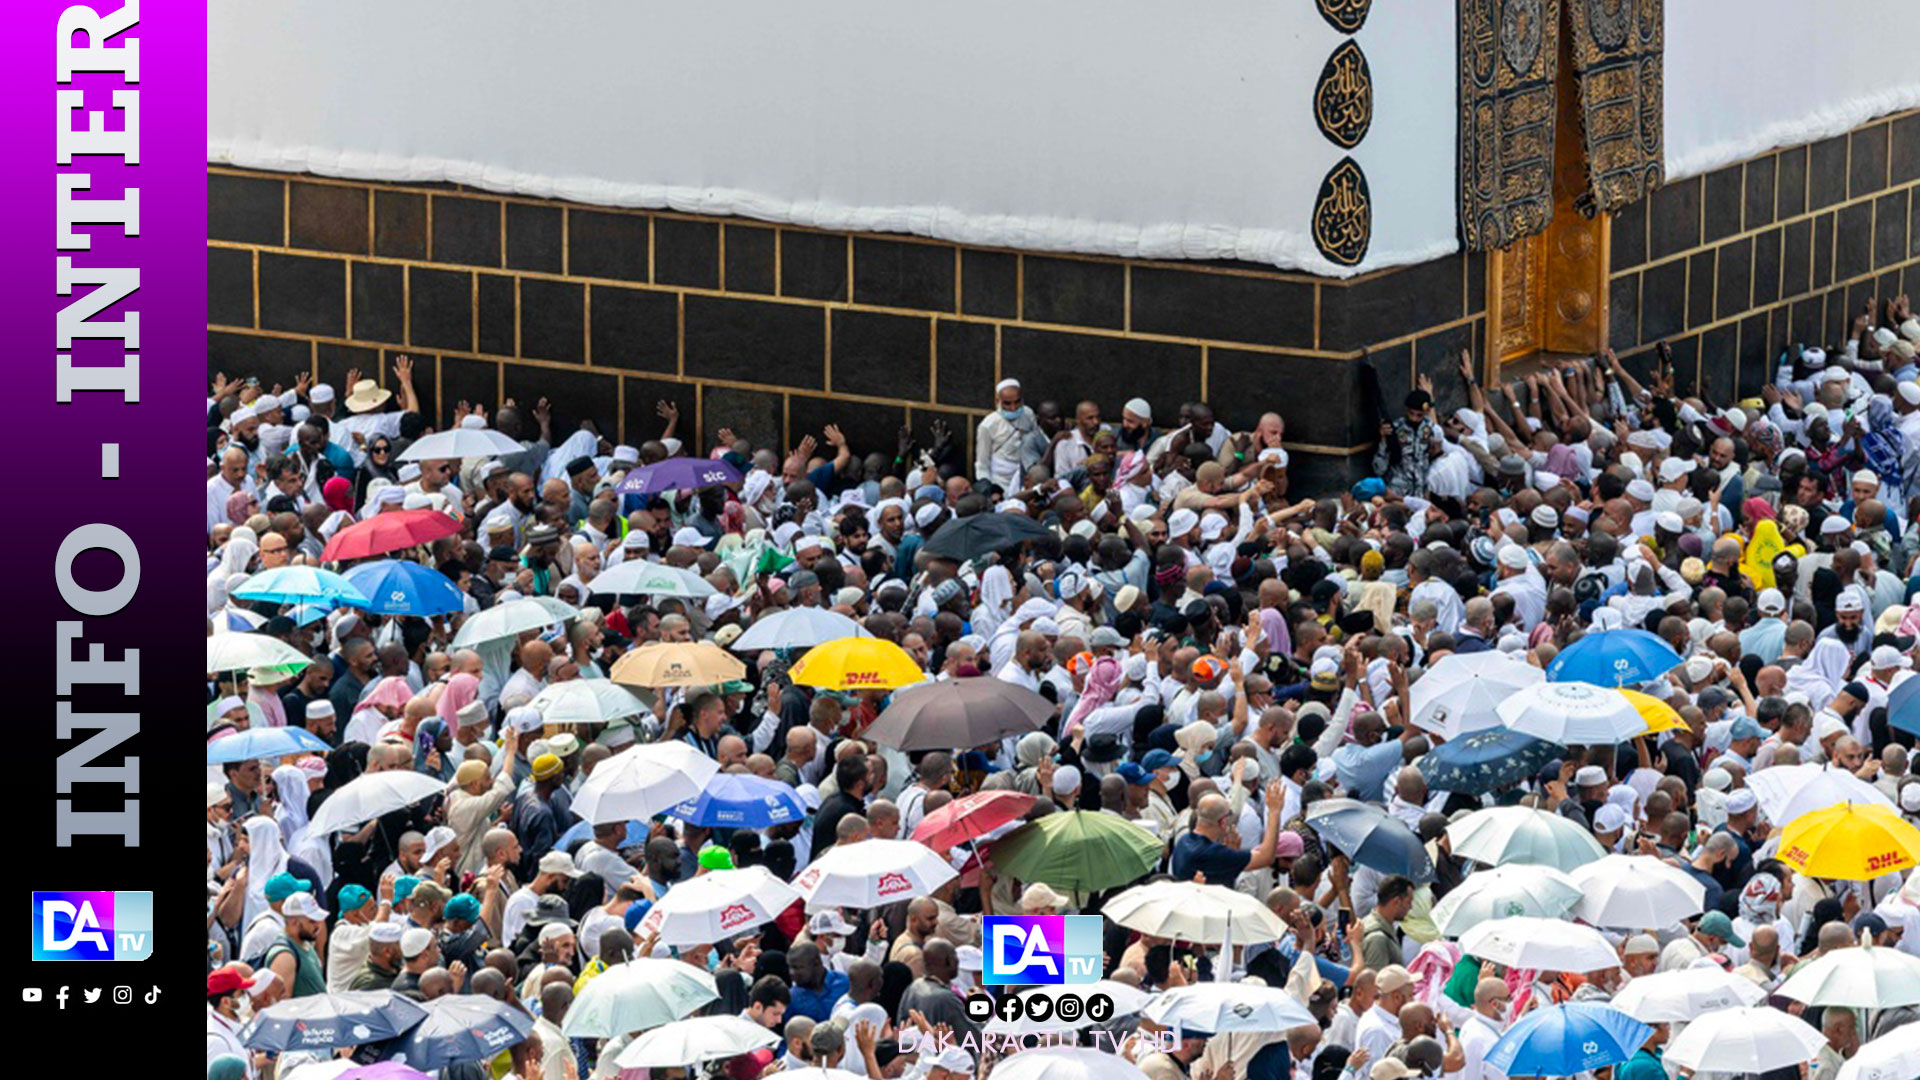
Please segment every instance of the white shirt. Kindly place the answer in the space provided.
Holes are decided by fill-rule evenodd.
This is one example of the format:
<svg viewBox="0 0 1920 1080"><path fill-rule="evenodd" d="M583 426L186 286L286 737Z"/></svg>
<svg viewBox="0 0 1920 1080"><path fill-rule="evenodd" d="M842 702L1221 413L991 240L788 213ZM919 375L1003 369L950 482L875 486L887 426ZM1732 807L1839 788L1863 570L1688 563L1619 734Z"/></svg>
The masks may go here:
<svg viewBox="0 0 1920 1080"><path fill-rule="evenodd" d="M246 1075L250 1079L255 1076L251 1053L240 1040L238 1034L241 1026L238 1022L229 1020L209 1006L207 1010L207 1061L209 1065L218 1056L232 1054L247 1062Z"/></svg>
<svg viewBox="0 0 1920 1080"><path fill-rule="evenodd" d="M515 942L537 907L538 897L528 885L523 885L508 896L505 902L502 919L502 941L509 943Z"/></svg>
<svg viewBox="0 0 1920 1080"><path fill-rule="evenodd" d="M1355 1035L1355 1049L1366 1048L1372 1061L1384 1060L1390 1047L1400 1038L1401 1026L1398 1018L1376 1003L1360 1018Z"/></svg>
<svg viewBox="0 0 1920 1080"><path fill-rule="evenodd" d="M592 873L600 875L606 886L606 896L610 899L618 888L635 874L636 870L616 853L593 840L580 847L575 859L576 868L583 873Z"/></svg>
<svg viewBox="0 0 1920 1080"><path fill-rule="evenodd" d="M343 918L337 921L328 936L327 955L327 992L332 993L346 992L369 952L371 924L358 924Z"/></svg>
<svg viewBox="0 0 1920 1080"><path fill-rule="evenodd" d="M1414 587L1410 594L1409 604L1424 600L1432 601L1436 610L1435 630L1451 635L1457 634L1464 621L1464 606L1457 591L1445 583L1436 579L1429 579Z"/></svg>
<svg viewBox="0 0 1920 1080"><path fill-rule="evenodd" d="M1465 1057L1465 1063L1458 1076L1463 1080L1505 1080L1507 1074L1484 1064L1485 1057L1502 1035L1500 1028L1492 1021L1481 1013L1475 1012L1461 1025L1458 1035Z"/></svg>

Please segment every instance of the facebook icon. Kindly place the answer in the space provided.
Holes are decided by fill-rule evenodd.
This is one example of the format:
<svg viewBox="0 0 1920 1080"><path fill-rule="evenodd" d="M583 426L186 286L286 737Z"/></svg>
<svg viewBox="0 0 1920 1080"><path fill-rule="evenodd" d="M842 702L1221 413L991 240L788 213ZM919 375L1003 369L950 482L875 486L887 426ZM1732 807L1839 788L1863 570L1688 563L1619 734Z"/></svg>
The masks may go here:
<svg viewBox="0 0 1920 1080"><path fill-rule="evenodd" d="M38 961L85 961L144 960L151 954L152 892L94 892L33 892L33 960Z"/></svg>

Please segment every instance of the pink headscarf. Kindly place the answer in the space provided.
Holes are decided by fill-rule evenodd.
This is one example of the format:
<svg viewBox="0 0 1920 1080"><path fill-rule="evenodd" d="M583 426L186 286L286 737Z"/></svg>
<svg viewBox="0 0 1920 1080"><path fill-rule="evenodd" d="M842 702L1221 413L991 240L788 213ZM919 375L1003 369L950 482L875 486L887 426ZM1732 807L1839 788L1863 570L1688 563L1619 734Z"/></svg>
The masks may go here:
<svg viewBox="0 0 1920 1080"><path fill-rule="evenodd" d="M256 502L256 497L252 492L240 491L229 496L226 505L226 513L231 523L235 525L244 525L249 516L248 508Z"/></svg>
<svg viewBox="0 0 1920 1080"><path fill-rule="evenodd" d="M1091 712L1108 704L1112 699L1122 680L1122 666L1119 660L1111 656L1101 656L1095 660L1085 681L1083 692L1070 716L1065 730L1069 732Z"/></svg>
<svg viewBox="0 0 1920 1080"><path fill-rule="evenodd" d="M322 486L322 495L327 506L336 511L351 511L353 505L351 483L346 478L336 476L326 481Z"/></svg>
<svg viewBox="0 0 1920 1080"><path fill-rule="evenodd" d="M412 692L405 679L397 676L390 676L381 679L372 691L361 702L361 706L389 706L397 710L403 710L413 696Z"/></svg>
<svg viewBox="0 0 1920 1080"><path fill-rule="evenodd" d="M1276 655L1287 655L1293 652L1290 629L1284 612L1278 608L1264 608L1259 611L1263 631L1269 652Z"/></svg>
<svg viewBox="0 0 1920 1080"><path fill-rule="evenodd" d="M447 723L450 732L460 727L457 714L460 709L478 698L480 689L479 679L471 674L457 673L448 679L443 692L439 696L436 707L436 715Z"/></svg>
<svg viewBox="0 0 1920 1080"><path fill-rule="evenodd" d="M1415 977L1416 1000L1438 1010L1442 992L1462 954L1459 944L1437 939L1425 945L1408 966L1408 972Z"/></svg>

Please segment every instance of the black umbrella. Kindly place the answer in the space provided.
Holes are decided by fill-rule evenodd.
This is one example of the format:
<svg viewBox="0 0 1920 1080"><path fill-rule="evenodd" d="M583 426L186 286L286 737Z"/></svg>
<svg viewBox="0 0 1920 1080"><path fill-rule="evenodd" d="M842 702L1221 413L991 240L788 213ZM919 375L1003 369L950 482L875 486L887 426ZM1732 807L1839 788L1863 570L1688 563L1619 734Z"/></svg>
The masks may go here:
<svg viewBox="0 0 1920 1080"><path fill-rule="evenodd" d="M963 562L1005 550L1025 541L1044 539L1051 535L1045 527L1022 514L984 512L953 520L940 527L922 550L930 556L952 559Z"/></svg>
<svg viewBox="0 0 1920 1080"><path fill-rule="evenodd" d="M428 1073L452 1064L489 1061L502 1051L525 1040L533 1025L532 1018L514 1007L483 995L442 995L425 1005L426 1016L403 1036L382 1049L381 1057Z"/></svg>
<svg viewBox="0 0 1920 1080"><path fill-rule="evenodd" d="M988 744L1008 735L1020 735L1037 730L1054 712L1054 705L1038 693L1000 679L981 676L916 685L895 692L891 703L867 730L867 736L882 745L903 751L938 749L967 749Z"/></svg>
<svg viewBox="0 0 1920 1080"><path fill-rule="evenodd" d="M414 1000L386 990L309 995L280 1002L257 1013L240 1033L241 1042L251 1049L287 1052L354 1046L394 1038L420 1022L428 1012Z"/></svg>
<svg viewBox="0 0 1920 1080"><path fill-rule="evenodd" d="M1422 843L1407 825L1376 806L1347 798L1332 798L1316 802L1307 810L1306 821L1322 839L1357 863L1385 874L1406 876L1417 884L1433 881L1434 867Z"/></svg>

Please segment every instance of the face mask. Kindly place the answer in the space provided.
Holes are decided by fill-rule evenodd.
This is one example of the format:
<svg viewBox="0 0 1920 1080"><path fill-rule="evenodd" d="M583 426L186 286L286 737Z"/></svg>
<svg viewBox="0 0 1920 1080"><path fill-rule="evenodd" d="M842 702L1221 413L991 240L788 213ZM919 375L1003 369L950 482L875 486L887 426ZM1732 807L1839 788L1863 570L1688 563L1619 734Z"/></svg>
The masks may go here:
<svg viewBox="0 0 1920 1080"><path fill-rule="evenodd" d="M823 941L817 942L820 946L822 954L829 959L841 955L844 949L843 943L837 940L828 939Z"/></svg>
<svg viewBox="0 0 1920 1080"><path fill-rule="evenodd" d="M1010 421L1019 419L1022 409L1007 409L1003 408L998 410L1000 416Z"/></svg>
<svg viewBox="0 0 1920 1080"><path fill-rule="evenodd" d="M1196 766L1203 769L1209 765L1215 752L1211 749L1198 755L1195 760Z"/></svg>

